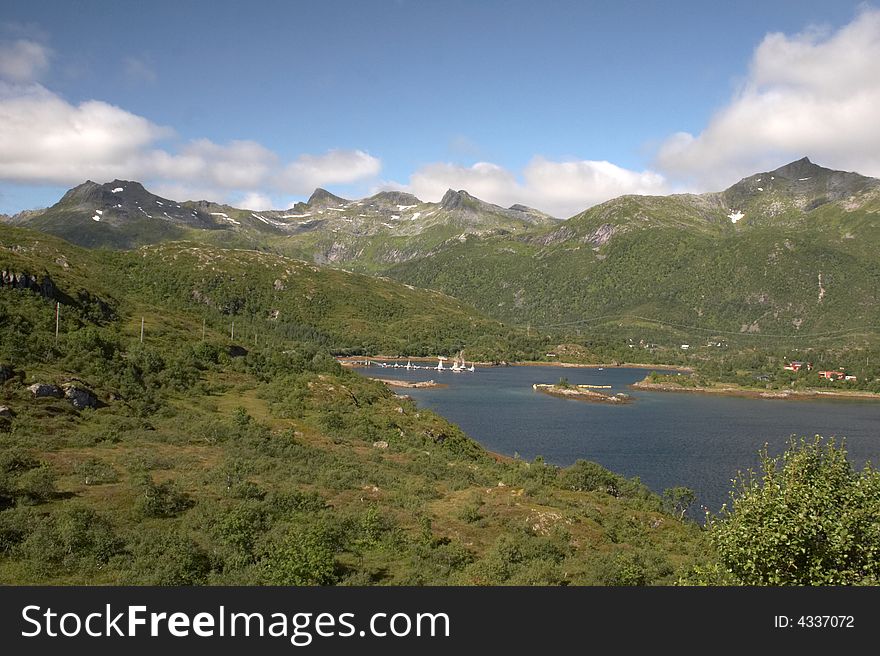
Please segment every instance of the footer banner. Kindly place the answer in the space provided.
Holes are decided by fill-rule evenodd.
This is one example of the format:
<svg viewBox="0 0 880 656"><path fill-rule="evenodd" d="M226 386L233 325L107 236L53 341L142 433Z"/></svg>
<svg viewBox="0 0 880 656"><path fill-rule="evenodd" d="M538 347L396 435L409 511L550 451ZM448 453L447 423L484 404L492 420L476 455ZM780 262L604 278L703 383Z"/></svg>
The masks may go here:
<svg viewBox="0 0 880 656"><path fill-rule="evenodd" d="M880 588L309 588L4 587L0 589L0 641L6 654L135 654L139 653L192 654L194 649L251 650L253 654L438 654L460 649L462 654L486 648L517 654L550 648L588 650L609 644L619 647L667 645L678 653L703 653L724 644L763 645L855 646L875 637L880 605Z"/></svg>

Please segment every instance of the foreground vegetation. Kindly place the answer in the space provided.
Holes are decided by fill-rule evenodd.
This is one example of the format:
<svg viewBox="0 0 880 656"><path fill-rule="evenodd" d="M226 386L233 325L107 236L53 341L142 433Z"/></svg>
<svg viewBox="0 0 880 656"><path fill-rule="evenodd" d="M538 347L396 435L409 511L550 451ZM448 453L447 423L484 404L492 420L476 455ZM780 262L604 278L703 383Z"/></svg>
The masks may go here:
<svg viewBox="0 0 880 656"><path fill-rule="evenodd" d="M730 505L724 507L718 516L708 518L707 531L719 561L708 569L699 567L684 581L692 583L760 585L880 585L880 472L868 465L860 472L854 471L846 456L846 449L832 441L817 437L812 440L792 440L784 454L773 458L765 450L761 455L761 472L747 472L734 481Z"/></svg>
<svg viewBox="0 0 880 656"><path fill-rule="evenodd" d="M491 455L448 422L378 383L338 366L333 353L418 341L434 353L465 337L510 345L534 339L483 318L452 299L340 272L326 278L322 270L276 256L173 245L114 255L82 251L57 240L15 229L0 233L0 268L51 277L52 286L0 287L0 557L0 582L23 584L457 584L650 585L680 583L876 583L877 479L873 473L855 476L836 453L804 460L781 488L775 478L742 487L741 500L702 527L686 518L693 491L677 487L658 496L639 483L582 460L567 468ZM766 560L768 548L790 557L777 530L784 518L803 529L796 544L811 556L809 568ZM63 395L72 389L91 394L83 404ZM57 338L54 317L55 302L62 304ZM752 571L760 559L772 573ZM236 321L236 340L225 330Z"/></svg>
<svg viewBox="0 0 880 656"><path fill-rule="evenodd" d="M0 288L0 327L9 338L1 341L0 432L0 581L7 583L260 584L663 584L706 560L707 544L698 525L682 521L671 505L642 486L585 461L567 469L490 455L456 427L385 387L337 365L330 348L350 349L355 339L437 339L436 349L446 336L498 326L439 296L333 271L340 278L323 287L322 270L298 270L296 262L175 245L128 254L98 254L71 248L57 240L15 230L3 235L0 267L52 275L55 297L25 288ZM96 407L75 407L60 392L38 397L28 388L35 383L90 390ZM295 330L273 330L272 309L294 318ZM376 320L361 326L336 323L335 316L366 317L378 308ZM62 299L59 338L54 336L54 299ZM293 271L276 290L277 266ZM224 331L235 319L236 341ZM140 339L141 316L146 317L144 341ZM420 322L405 321L419 311Z"/></svg>

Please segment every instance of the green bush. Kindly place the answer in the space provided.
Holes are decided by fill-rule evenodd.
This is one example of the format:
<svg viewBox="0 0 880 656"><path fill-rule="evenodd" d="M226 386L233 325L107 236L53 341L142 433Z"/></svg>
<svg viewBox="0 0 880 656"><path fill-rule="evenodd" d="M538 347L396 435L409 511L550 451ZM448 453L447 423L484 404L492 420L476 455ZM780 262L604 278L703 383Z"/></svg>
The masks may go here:
<svg viewBox="0 0 880 656"><path fill-rule="evenodd" d="M172 517L194 505L191 499L174 480L169 480L156 484L148 474L140 480L140 493L137 505L139 512L146 517Z"/></svg>
<svg viewBox="0 0 880 656"><path fill-rule="evenodd" d="M559 482L564 488L576 491L601 491L617 496L620 477L614 474L595 462L583 460L577 460L574 464L560 472Z"/></svg>
<svg viewBox="0 0 880 656"><path fill-rule="evenodd" d="M50 566L61 566L67 569L102 566L122 550L123 542L117 535L109 521L90 508L73 506L54 513L36 518L34 526L21 545L21 551L29 560L46 568Z"/></svg>
<svg viewBox="0 0 880 656"><path fill-rule="evenodd" d="M117 482L119 478L115 469L109 464L96 458L90 458L74 466L74 471L80 479L84 485L97 485Z"/></svg>
<svg viewBox="0 0 880 656"><path fill-rule="evenodd" d="M813 441L792 440L782 457L770 457L765 449L761 454L761 475L750 472L739 476L731 493L731 504L707 522L710 537L720 557L721 565L737 581L745 585L820 585L879 584L880 573L880 473L867 465L861 472L855 472L846 457L845 447L817 436Z"/></svg>
<svg viewBox="0 0 880 656"><path fill-rule="evenodd" d="M273 544L261 561L262 569L266 582L275 585L329 585L336 581L335 562L335 546L331 537L323 527L314 526L293 528L278 544Z"/></svg>
<svg viewBox="0 0 880 656"><path fill-rule="evenodd" d="M190 537L178 531L164 531L158 532L150 532L142 534L139 541L132 548L133 559L131 573L132 583L143 585L182 586L204 584L213 568L213 563L207 552Z"/></svg>
<svg viewBox="0 0 880 656"><path fill-rule="evenodd" d="M24 472L17 477L15 485L15 492L21 502L29 504L43 503L55 497L56 493L54 472L48 467L43 465Z"/></svg>

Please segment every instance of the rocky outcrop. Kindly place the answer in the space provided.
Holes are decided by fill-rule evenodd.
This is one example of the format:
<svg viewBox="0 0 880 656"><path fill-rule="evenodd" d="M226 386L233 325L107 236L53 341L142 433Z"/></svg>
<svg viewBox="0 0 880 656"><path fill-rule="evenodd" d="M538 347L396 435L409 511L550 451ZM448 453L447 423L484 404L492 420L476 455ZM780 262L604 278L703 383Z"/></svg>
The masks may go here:
<svg viewBox="0 0 880 656"><path fill-rule="evenodd" d="M12 418L14 414L12 410L7 406L0 406L0 418L8 419Z"/></svg>
<svg viewBox="0 0 880 656"><path fill-rule="evenodd" d="M608 242L614 235L617 231L617 227L606 223L601 225L583 238L583 242L601 246Z"/></svg>
<svg viewBox="0 0 880 656"><path fill-rule="evenodd" d="M3 269L0 273L0 288L25 289L35 292L47 298L55 298L56 290L54 283L48 275L37 276L28 272L18 272L11 270Z"/></svg>
<svg viewBox="0 0 880 656"><path fill-rule="evenodd" d="M36 383L31 385L27 388L33 395L36 398L43 398L48 397L57 398L61 398L65 395L58 386L44 383Z"/></svg>
<svg viewBox="0 0 880 656"><path fill-rule="evenodd" d="M68 383L62 386L64 391L64 397L69 400L74 407L79 410L87 408L96 408L98 405L98 399L94 392L87 388L73 383Z"/></svg>

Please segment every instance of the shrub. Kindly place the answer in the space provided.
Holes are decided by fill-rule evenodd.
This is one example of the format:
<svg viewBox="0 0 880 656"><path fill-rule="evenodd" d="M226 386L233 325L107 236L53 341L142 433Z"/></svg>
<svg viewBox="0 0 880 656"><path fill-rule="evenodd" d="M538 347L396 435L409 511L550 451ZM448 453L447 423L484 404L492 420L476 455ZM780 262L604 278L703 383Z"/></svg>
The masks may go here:
<svg viewBox="0 0 880 656"><path fill-rule="evenodd" d="M770 457L765 447L761 454L761 475L750 472L739 476L731 493L731 505L723 507L719 515L708 519L709 534L725 570L744 585L839 585L880 582L880 473L867 465L861 472L855 472L846 457L845 447L817 436L813 441L792 440L781 457Z"/></svg>
<svg viewBox="0 0 880 656"><path fill-rule="evenodd" d="M140 483L140 495L137 506L140 513L146 517L171 517L191 507L194 503L189 496L179 486L174 480L168 480L158 484L154 483L149 476L145 476Z"/></svg>
<svg viewBox="0 0 880 656"><path fill-rule="evenodd" d="M265 578L269 584L280 585L330 585L336 580L335 567L334 544L327 532L320 527L294 528L264 556L261 562Z"/></svg>
<svg viewBox="0 0 880 656"><path fill-rule="evenodd" d="M207 552L188 536L176 531L168 532L144 534L141 541L134 546L132 567L134 582L139 584L176 586L204 584L212 569L212 562Z"/></svg>
<svg viewBox="0 0 880 656"><path fill-rule="evenodd" d="M20 547L27 558L45 569L46 573L52 572L47 566L62 566L66 568L76 568L84 566L98 566L106 564L110 558L121 551L123 544L116 534L109 521L90 508L74 506L36 519L35 525Z"/></svg>
<svg viewBox="0 0 880 656"><path fill-rule="evenodd" d="M619 488L619 477L595 462L583 460L577 460L573 465L561 471L560 482L563 487L576 491L602 491L616 496Z"/></svg>
<svg viewBox="0 0 880 656"><path fill-rule="evenodd" d="M55 482L55 475L48 466L41 466L22 473L16 478L15 491L21 502L29 504L43 503L51 499L56 495Z"/></svg>
<svg viewBox="0 0 880 656"><path fill-rule="evenodd" d="M75 466L74 471L80 479L86 485L97 485L109 483L113 483L118 481L118 475L115 469L109 464L96 458L90 458Z"/></svg>

